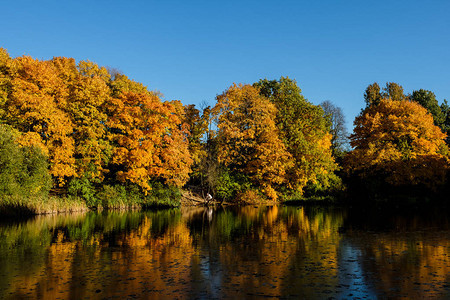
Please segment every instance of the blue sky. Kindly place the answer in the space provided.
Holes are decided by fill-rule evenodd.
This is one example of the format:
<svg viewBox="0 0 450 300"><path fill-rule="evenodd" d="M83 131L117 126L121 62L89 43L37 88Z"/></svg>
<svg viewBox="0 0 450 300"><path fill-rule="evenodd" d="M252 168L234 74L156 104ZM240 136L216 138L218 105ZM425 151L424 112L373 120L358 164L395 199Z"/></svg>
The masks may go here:
<svg viewBox="0 0 450 300"><path fill-rule="evenodd" d="M166 100L178 99L186 104L215 103L215 96L221 93L233 83L252 83L262 78L275 79L285 76L296 79L305 97L316 104L328 99L343 109L350 129L354 118L364 105L363 94L367 85L376 81L382 86L388 81L400 83L407 93L422 88L434 91L439 102L450 98L450 1L338 1L94 1L24 1L16 0L3 3L0 21L0 46L7 49L11 56L29 55L41 59L49 59L55 56L73 57L78 61L87 59L102 65L119 69L129 77L163 93Z"/></svg>

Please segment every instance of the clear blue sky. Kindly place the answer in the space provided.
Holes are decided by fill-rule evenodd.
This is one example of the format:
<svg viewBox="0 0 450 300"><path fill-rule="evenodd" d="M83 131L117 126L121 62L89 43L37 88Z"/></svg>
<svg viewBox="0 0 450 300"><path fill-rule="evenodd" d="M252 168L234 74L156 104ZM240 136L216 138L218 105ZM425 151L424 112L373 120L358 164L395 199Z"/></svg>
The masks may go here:
<svg viewBox="0 0 450 300"><path fill-rule="evenodd" d="M450 1L360 1L243 1L60 1L27 1L15 0L2 3L0 23L1 46L7 49L11 56L29 55L41 59L49 59L55 56L74 57L77 61L89 59L101 65L117 68L131 78L163 93L166 100L178 99L187 104L199 104L204 101L214 105L216 95L221 93L233 83L252 83L262 78L275 79L285 76L296 79L305 97L316 104L328 99L343 108L350 129L354 118L364 105L363 94L367 85L376 81L382 86L388 81L398 82L408 92L422 88L434 91L439 102L450 98Z"/></svg>

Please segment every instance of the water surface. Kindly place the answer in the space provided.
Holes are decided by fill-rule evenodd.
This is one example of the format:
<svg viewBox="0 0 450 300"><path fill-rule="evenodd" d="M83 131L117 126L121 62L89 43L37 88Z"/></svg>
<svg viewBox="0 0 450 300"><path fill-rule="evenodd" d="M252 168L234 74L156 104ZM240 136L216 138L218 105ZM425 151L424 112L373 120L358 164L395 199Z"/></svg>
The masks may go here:
<svg viewBox="0 0 450 300"><path fill-rule="evenodd" d="M4 222L0 224L0 299L39 299L170 298L202 299L243 298L305 298L309 299L376 298L450 298L450 224L447 211L441 209L408 213L394 213L384 210L366 210L308 207L247 207L236 208L214 208L176 209L142 212L109 212L72 215L42 216L23 222Z"/></svg>

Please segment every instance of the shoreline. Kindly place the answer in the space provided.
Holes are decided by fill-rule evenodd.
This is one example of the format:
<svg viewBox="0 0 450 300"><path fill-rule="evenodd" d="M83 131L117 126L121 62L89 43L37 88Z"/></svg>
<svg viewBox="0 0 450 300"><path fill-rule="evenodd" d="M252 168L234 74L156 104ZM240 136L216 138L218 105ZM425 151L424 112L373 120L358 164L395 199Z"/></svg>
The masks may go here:
<svg viewBox="0 0 450 300"><path fill-rule="evenodd" d="M131 203L118 203L118 205L90 207L80 198L75 198L63 197L52 195L45 197L23 199L13 198L5 199L0 206L0 217L4 218L25 217L44 215L50 215L67 214L94 211L121 211L148 210L172 208L200 207L237 206L294 206L309 207L313 206L320 207L340 207L368 209L387 209L395 211L399 210L415 210L422 209L426 207L435 207L446 209L450 208L450 203L444 199L439 198L433 199L428 198L423 201L417 201L417 199L386 199L383 201L355 201L355 199L347 199L328 197L320 199L314 198L295 200L290 200L281 202L264 199L250 199L246 201L231 202L212 200L208 201L199 194L183 188L180 192L181 196L177 201L177 205L170 205L163 202L158 202L141 204Z"/></svg>

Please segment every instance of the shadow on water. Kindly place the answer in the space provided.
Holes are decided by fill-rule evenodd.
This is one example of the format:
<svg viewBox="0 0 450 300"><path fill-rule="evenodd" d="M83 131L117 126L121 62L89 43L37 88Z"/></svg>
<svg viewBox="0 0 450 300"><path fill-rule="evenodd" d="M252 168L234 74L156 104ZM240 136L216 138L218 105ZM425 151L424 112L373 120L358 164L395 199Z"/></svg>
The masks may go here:
<svg viewBox="0 0 450 300"><path fill-rule="evenodd" d="M253 298L265 297L322 299L327 298L349 298L404 297L409 298L450 297L450 232L448 212L440 210L401 211L348 208L316 207L286 207L282 206L262 207L247 206L224 208L188 208L158 210L143 212L91 212L73 215L39 216L26 221L0 224L0 299L32 298L62 299L101 298Z"/></svg>

